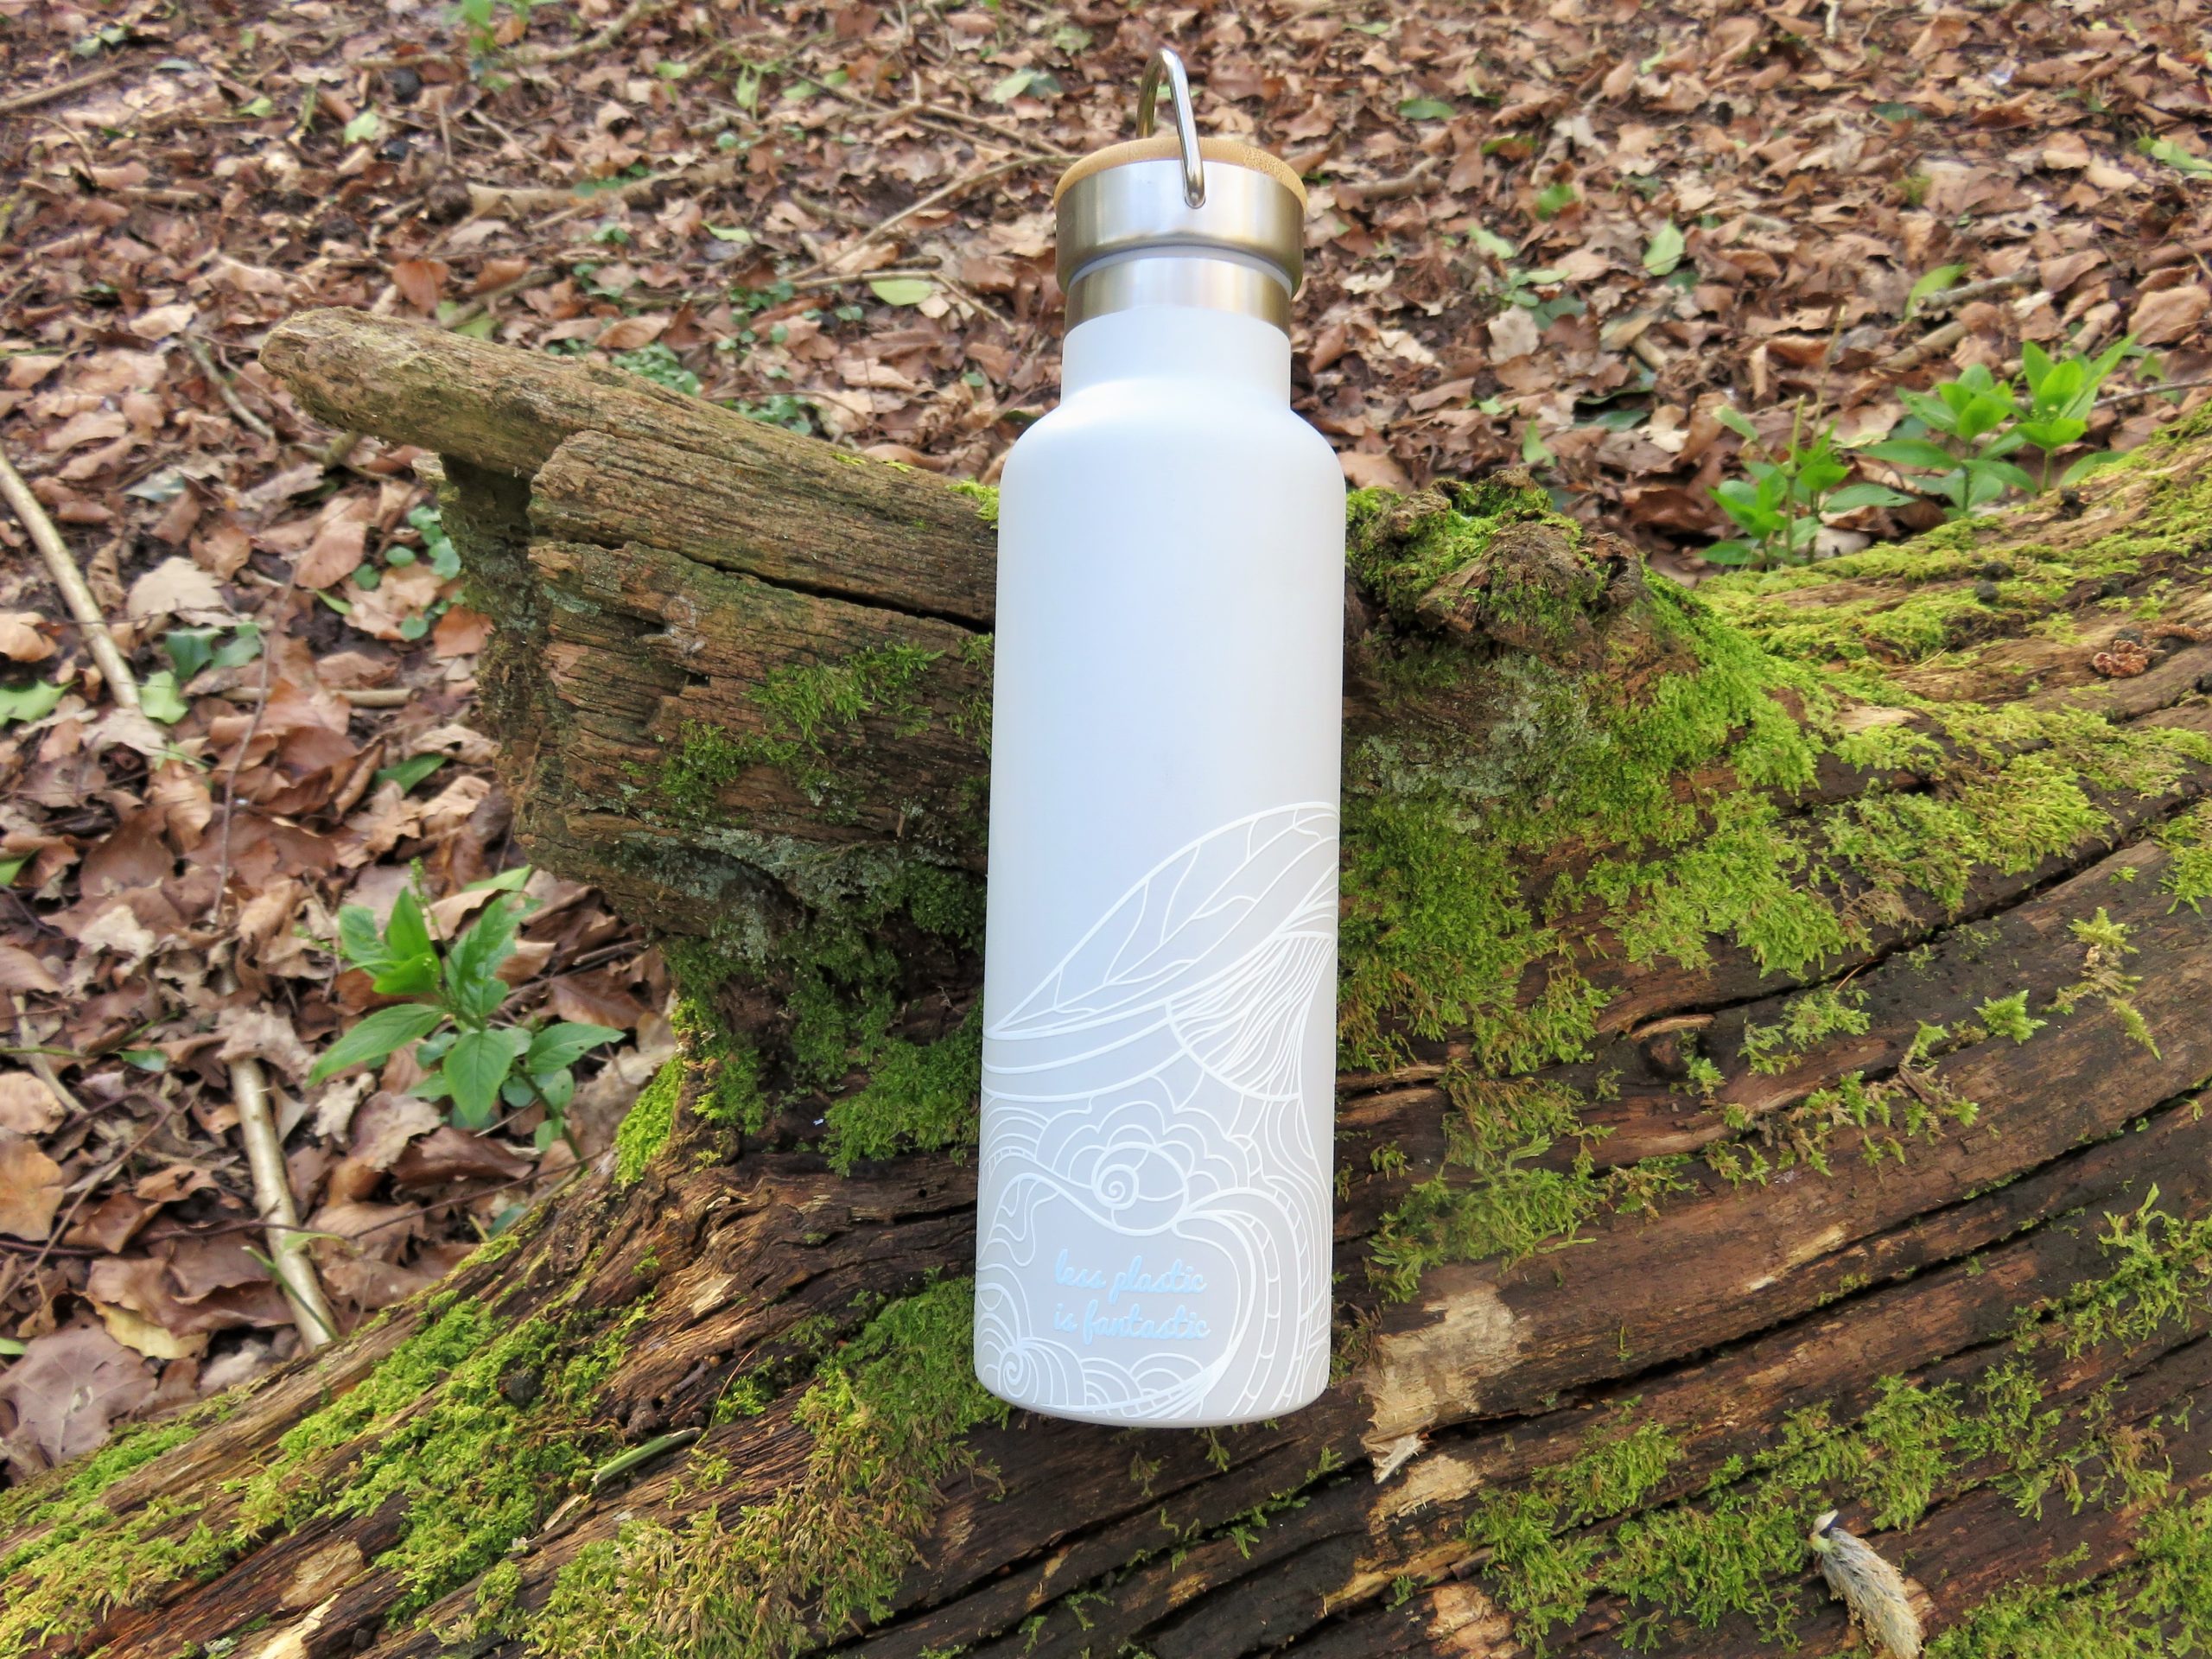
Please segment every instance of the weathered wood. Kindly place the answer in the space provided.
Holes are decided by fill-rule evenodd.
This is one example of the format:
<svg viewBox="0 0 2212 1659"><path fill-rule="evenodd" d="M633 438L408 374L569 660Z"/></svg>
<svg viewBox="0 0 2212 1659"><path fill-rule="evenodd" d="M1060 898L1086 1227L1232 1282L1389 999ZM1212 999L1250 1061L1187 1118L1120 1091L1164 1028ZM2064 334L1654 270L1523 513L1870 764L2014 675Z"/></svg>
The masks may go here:
<svg viewBox="0 0 2212 1659"><path fill-rule="evenodd" d="M2107 1623L2185 1618L2152 1592L2180 1549L2212 1572L2212 1424L2181 1408L2212 1374L2212 1134L2196 1095L2212 1072L2212 814L2208 439L2185 434L2086 491L1804 575L1732 581L1689 601L1511 483L1357 505L1347 607L1346 1070L1339 1088L1339 1382L1311 1410L1222 1437L994 1420L966 1377L961 1313L974 1234L968 1139L989 677L988 503L631 381L411 327L323 312L280 328L267 359L325 419L441 450L448 521L499 628L481 680L531 853L661 928L685 982L688 1053L657 1099L667 1147L632 1184L602 1174L442 1296L257 1389L225 1421L95 1492L114 1521L0 1505L21 1541L0 1649L154 1656L240 1636L239 1655L498 1653L1170 1656L1577 1653L1839 1652L1850 1637L1796 1540L1831 1502L1923 1587L1934 1629L2053 1573ZM2134 629L2145 672L2107 679L2094 663ZM676 1430L697 1437L604 1481L593 1472Z"/></svg>

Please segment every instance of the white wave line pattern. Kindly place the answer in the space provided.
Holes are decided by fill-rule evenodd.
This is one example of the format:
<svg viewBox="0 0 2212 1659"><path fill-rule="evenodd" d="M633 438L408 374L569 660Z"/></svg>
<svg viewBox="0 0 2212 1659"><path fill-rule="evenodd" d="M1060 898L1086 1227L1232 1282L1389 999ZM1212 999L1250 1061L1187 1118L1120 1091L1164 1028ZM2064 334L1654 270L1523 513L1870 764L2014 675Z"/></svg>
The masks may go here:
<svg viewBox="0 0 2212 1659"><path fill-rule="evenodd" d="M1211 831L1159 862L1127 891L1019 1004L985 1027L977 1332L978 1370L1000 1392L1116 1421L1258 1415L1311 1396L1327 1373L1331 1090L1310 1072L1332 1053L1338 871L1338 812L1332 804L1304 802L1251 815ZM1225 1280L1206 1300L1222 1319L1200 1342L1129 1342L1120 1360L1052 1324L1052 1253L1071 1232L1214 1263Z"/></svg>

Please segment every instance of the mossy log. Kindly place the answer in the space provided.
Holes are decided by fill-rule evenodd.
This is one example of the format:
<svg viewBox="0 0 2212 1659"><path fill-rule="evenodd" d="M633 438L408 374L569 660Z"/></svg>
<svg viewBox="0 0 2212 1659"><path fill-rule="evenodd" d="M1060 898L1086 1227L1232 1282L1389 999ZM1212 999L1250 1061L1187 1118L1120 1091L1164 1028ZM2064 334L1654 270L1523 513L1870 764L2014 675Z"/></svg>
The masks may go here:
<svg viewBox="0 0 2212 1659"><path fill-rule="evenodd" d="M0 1656L652 1655L1040 1656L1830 1654L1856 1642L1805 1541L1825 1509L1906 1572L1938 1654L2156 1653L2212 1637L2212 972L2211 430L2177 430L2085 488L1824 565L1676 588L1517 475L1351 505L1336 1383L1306 1412L1234 1433L1121 1432L1007 1414L971 1382L967 1348L993 550L989 495L760 426L632 378L355 315L321 312L277 330L265 360L321 417L440 453L446 518L496 630L482 684L525 844L658 930L682 982L684 1051L632 1111L613 1167L480 1253L442 1288L313 1359L0 1500Z"/></svg>

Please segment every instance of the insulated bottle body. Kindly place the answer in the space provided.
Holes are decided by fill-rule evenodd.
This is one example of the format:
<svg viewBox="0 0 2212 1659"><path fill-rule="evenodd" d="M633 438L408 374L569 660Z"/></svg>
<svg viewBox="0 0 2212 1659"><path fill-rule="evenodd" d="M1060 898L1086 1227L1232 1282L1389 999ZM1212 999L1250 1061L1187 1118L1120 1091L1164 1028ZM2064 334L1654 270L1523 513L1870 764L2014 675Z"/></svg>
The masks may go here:
<svg viewBox="0 0 2212 1659"><path fill-rule="evenodd" d="M1079 323L1066 340L1064 402L1018 442L1001 483L976 1335L978 1376L999 1396L1042 1412L1097 1421L1194 1426L1263 1419L1307 1402L1325 1386L1328 1365L1344 518L1341 472L1326 443L1288 409L1289 342L1280 327L1252 316L1172 304L1114 311Z"/></svg>

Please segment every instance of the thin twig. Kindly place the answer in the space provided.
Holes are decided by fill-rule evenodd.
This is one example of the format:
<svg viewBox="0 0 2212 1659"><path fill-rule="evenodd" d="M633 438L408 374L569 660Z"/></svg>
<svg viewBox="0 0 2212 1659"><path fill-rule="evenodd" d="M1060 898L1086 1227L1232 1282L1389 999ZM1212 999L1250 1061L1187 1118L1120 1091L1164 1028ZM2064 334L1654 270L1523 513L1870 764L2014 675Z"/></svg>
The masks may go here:
<svg viewBox="0 0 2212 1659"><path fill-rule="evenodd" d="M626 9L595 33L558 47L518 49L511 58L518 66L533 67L565 63L604 49L635 24L665 9L671 0L632 0Z"/></svg>
<svg viewBox="0 0 2212 1659"><path fill-rule="evenodd" d="M73 1112L82 1116L87 1109L62 1082L49 1059L46 1050L35 1043L29 1023L27 1001L22 993L11 993L17 1037L22 1046L20 1051L33 1073Z"/></svg>
<svg viewBox="0 0 2212 1659"><path fill-rule="evenodd" d="M0 117L18 113L115 79L122 73L123 65L111 64L82 76L41 88L35 88L0 99Z"/></svg>
<svg viewBox="0 0 2212 1659"><path fill-rule="evenodd" d="M35 495L5 456L0 452L0 494L26 528L73 617L83 628L89 650L118 705L135 710L140 706L137 685L73 556Z"/></svg>
<svg viewBox="0 0 2212 1659"><path fill-rule="evenodd" d="M211 919L219 922L223 912L231 868L232 833L238 779L251 746L264 718L270 686L271 667L276 642L274 627L263 645L260 666L261 671L251 717L232 757L225 779L217 879L212 900ZM285 621L284 613L298 584L296 564L270 613L279 626Z"/></svg>
<svg viewBox="0 0 2212 1659"><path fill-rule="evenodd" d="M140 1150L165 1125L175 1109L174 1102L165 1102L149 1125L137 1136L125 1149L80 1182L75 1198L49 1229L48 1234L29 1271L35 1275L57 1246L90 1194Z"/></svg>
<svg viewBox="0 0 2212 1659"><path fill-rule="evenodd" d="M202 368L220 398L239 423L266 441L276 442L276 435L268 423L249 409L239 397L232 384L215 362L213 353L207 342L194 335L187 335L185 343L189 353Z"/></svg>
<svg viewBox="0 0 2212 1659"><path fill-rule="evenodd" d="M2018 287L2027 286L2036 279L2035 268L2030 264L2011 273L1944 289L1923 296L1916 307L1920 314L1947 310Z"/></svg>
<svg viewBox="0 0 2212 1659"><path fill-rule="evenodd" d="M888 217L838 251L817 261L787 280L795 283L829 270L885 238L900 224L994 178L1035 163L1033 158L1023 156L993 163L966 174Z"/></svg>
<svg viewBox="0 0 2212 1659"><path fill-rule="evenodd" d="M2099 398L2094 407L2100 409L2116 406L2145 397L2212 385L2212 376L2178 381L2164 382L2126 390Z"/></svg>

